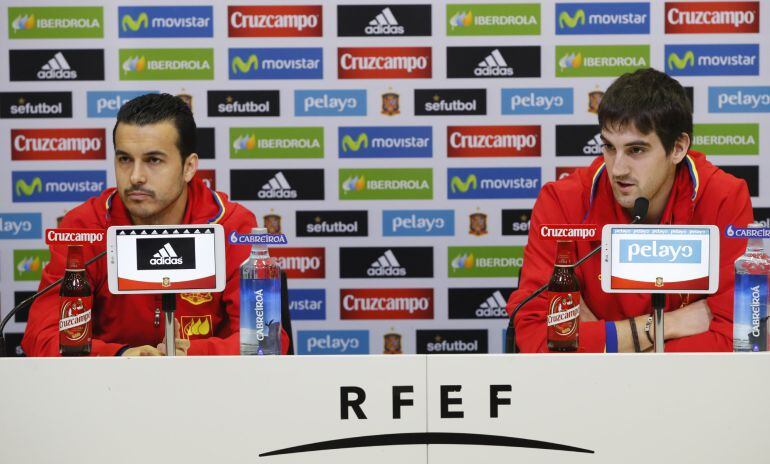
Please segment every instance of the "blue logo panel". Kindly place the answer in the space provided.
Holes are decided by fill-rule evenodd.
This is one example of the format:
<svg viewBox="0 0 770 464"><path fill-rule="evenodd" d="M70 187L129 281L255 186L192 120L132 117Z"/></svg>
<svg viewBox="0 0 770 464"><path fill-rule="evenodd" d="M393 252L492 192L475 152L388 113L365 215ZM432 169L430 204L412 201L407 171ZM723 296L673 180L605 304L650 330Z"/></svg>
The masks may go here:
<svg viewBox="0 0 770 464"><path fill-rule="evenodd" d="M759 76L759 44L730 44L692 45L666 45L664 54L665 64L665 72L673 76Z"/></svg>
<svg viewBox="0 0 770 464"><path fill-rule="evenodd" d="M0 239L40 239L42 234L42 217L41 213L0 213Z"/></svg>
<svg viewBox="0 0 770 464"><path fill-rule="evenodd" d="M765 113L770 112L770 86L758 86L750 87L709 87L709 113Z"/></svg>
<svg viewBox="0 0 770 464"><path fill-rule="evenodd" d="M11 185L13 202L81 202L102 192L106 187L106 171L13 171L12 176L12 181Z"/></svg>
<svg viewBox="0 0 770 464"><path fill-rule="evenodd" d="M87 116L90 118L115 118L119 110L124 104L132 99L145 94L152 93L158 93L158 91L87 91Z"/></svg>
<svg viewBox="0 0 770 464"><path fill-rule="evenodd" d="M697 264L701 262L701 242L696 240L621 240L619 242L620 253L619 258L619 263L666 264Z"/></svg>
<svg viewBox="0 0 770 464"><path fill-rule="evenodd" d="M213 37L213 8L209 6L147 6L143 7L118 7L118 29L120 38L192 38Z"/></svg>
<svg viewBox="0 0 770 464"><path fill-rule="evenodd" d="M650 34L650 3L584 3L557 3L555 14L555 31L557 35L622 34Z"/></svg>
<svg viewBox="0 0 770 464"><path fill-rule="evenodd" d="M501 113L505 115L538 115L569 114L573 114L573 88L509 88L507 89L502 89L501 100Z"/></svg>
<svg viewBox="0 0 770 464"><path fill-rule="evenodd" d="M250 79L323 79L323 55L322 48L229 48L229 78L233 80Z"/></svg>
<svg viewBox="0 0 770 464"><path fill-rule="evenodd" d="M447 176L447 190L449 199L499 199L536 198L541 186L541 168L449 168Z"/></svg>
<svg viewBox="0 0 770 464"><path fill-rule="evenodd" d="M369 332L364 330L347 330L325 331L314 331L297 331L297 352L301 355L362 354L369 354Z"/></svg>
<svg viewBox="0 0 770 464"><path fill-rule="evenodd" d="M433 153L432 126L405 126L403 127L340 127L338 131L339 158L431 158Z"/></svg>
<svg viewBox="0 0 770 464"><path fill-rule="evenodd" d="M295 90L295 116L366 116L367 112L367 105L366 101L367 95L366 90Z"/></svg>
<svg viewBox="0 0 770 464"><path fill-rule="evenodd" d="M454 210L384 210L382 224L383 228L383 236L452 236L455 234L454 221Z"/></svg>
<svg viewBox="0 0 770 464"><path fill-rule="evenodd" d="M290 315L292 320L326 320L326 296L325 289L288 289L289 299L289 305Z"/></svg>

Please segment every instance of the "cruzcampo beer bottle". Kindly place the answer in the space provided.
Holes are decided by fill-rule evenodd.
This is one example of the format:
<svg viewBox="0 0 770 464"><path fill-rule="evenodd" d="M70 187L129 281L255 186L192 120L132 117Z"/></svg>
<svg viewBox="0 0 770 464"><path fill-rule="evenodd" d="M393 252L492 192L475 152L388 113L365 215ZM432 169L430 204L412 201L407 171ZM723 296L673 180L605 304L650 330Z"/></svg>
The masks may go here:
<svg viewBox="0 0 770 464"><path fill-rule="evenodd" d="M580 295L579 283L574 272L574 243L570 241L558 241L555 267L547 289L548 304L547 323L547 342L549 351L578 351L578 330Z"/></svg>
<svg viewBox="0 0 770 464"><path fill-rule="evenodd" d="M92 295L91 288L86 276L83 258L83 250L81 245L69 245L67 254L65 272L60 291L59 351L62 356L87 356L91 353L92 330Z"/></svg>

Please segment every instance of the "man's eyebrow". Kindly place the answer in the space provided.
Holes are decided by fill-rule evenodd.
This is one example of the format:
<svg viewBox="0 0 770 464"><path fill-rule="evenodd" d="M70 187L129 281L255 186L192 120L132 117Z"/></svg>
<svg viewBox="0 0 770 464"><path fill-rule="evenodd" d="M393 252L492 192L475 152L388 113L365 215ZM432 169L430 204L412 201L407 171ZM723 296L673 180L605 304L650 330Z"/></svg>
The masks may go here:
<svg viewBox="0 0 770 464"><path fill-rule="evenodd" d="M650 147L651 145L650 143L643 140L635 140L625 144L624 146L628 147L633 146L639 146Z"/></svg>
<svg viewBox="0 0 770 464"><path fill-rule="evenodd" d="M168 156L167 153L164 152L160 150L151 150L153 151L146 152L141 155L145 157L152 156Z"/></svg>

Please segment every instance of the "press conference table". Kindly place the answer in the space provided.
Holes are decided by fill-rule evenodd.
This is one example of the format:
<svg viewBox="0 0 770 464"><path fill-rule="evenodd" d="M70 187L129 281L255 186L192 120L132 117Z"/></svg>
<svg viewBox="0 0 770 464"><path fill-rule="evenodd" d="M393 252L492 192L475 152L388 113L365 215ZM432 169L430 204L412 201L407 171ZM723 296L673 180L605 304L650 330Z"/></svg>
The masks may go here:
<svg viewBox="0 0 770 464"><path fill-rule="evenodd" d="M514 462L529 463L689 463L766 462L770 457L770 353L721 354L511 355L453 355L38 359L0 359L0 463L147 463L151 462L218 463L435 463L450 464Z"/></svg>

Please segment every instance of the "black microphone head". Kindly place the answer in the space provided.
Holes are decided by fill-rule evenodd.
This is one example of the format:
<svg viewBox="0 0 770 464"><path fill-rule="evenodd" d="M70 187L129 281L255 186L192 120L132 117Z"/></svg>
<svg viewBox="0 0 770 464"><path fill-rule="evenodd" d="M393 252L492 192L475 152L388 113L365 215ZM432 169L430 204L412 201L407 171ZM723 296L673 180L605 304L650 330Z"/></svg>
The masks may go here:
<svg viewBox="0 0 770 464"><path fill-rule="evenodd" d="M632 218L633 223L639 222L645 218L648 210L649 204L649 200L644 197L638 197L635 201L633 209Z"/></svg>

